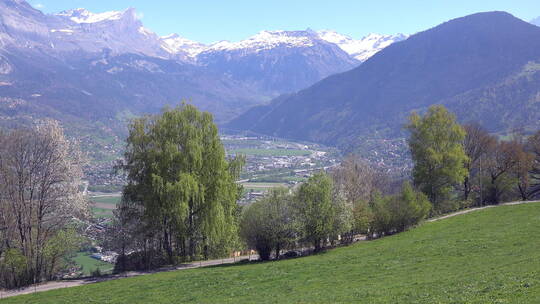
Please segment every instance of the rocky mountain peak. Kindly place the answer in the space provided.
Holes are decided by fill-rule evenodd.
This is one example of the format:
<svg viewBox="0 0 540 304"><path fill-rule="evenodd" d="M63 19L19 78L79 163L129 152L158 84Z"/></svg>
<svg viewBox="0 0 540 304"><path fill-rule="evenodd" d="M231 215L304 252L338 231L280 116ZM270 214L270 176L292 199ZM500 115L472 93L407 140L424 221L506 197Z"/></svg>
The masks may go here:
<svg viewBox="0 0 540 304"><path fill-rule="evenodd" d="M123 11L111 11L100 13L94 13L87 10L83 8L76 8L78 9L66 10L55 15L67 18L72 21L79 24L88 23L96 23L108 21L116 21L121 19L134 21L138 20L135 8L129 8Z"/></svg>

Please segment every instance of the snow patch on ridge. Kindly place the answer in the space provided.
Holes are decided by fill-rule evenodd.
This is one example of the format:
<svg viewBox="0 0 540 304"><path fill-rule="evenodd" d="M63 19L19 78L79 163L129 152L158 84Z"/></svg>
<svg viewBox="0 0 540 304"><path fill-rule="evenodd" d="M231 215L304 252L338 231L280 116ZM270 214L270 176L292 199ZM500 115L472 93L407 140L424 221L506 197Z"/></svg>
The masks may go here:
<svg viewBox="0 0 540 304"><path fill-rule="evenodd" d="M201 43L187 39L182 37L177 34L173 34L161 37L161 43L162 41L161 47L170 54L186 53L189 57L193 58L208 48L207 46Z"/></svg>
<svg viewBox="0 0 540 304"><path fill-rule="evenodd" d="M314 45L312 38L315 38L308 35L309 31L283 31L262 31L255 35L245 40L238 42L221 41L213 44L209 47L209 50L214 51L227 51L243 49L251 49L255 51L270 49L280 46L293 47L310 47Z"/></svg>
<svg viewBox="0 0 540 304"><path fill-rule="evenodd" d="M361 62L365 61L375 54L393 43L406 39L407 35L400 34L392 35L370 34L359 40L355 40L348 36L340 34L334 31L327 30L317 31L320 38L328 42L336 44L343 50Z"/></svg>
<svg viewBox="0 0 540 304"><path fill-rule="evenodd" d="M112 11L100 13L93 13L83 8L79 8L77 9L69 10L58 13L57 16L67 17L72 21L79 24L86 23L96 23L106 21L120 20L124 16L129 13L135 16L133 9L128 9L124 11Z"/></svg>

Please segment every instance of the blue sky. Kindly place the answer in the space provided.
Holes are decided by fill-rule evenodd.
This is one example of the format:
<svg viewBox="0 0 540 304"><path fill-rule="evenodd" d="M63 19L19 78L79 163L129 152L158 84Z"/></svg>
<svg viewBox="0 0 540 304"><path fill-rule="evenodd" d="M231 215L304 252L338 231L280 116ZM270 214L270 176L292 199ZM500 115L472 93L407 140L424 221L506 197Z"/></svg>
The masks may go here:
<svg viewBox="0 0 540 304"><path fill-rule="evenodd" d="M309 28L316 30L331 29L356 38L360 38L371 32L386 34L401 33L412 34L439 24L450 19L481 11L503 10L527 21L540 16L540 0L368 0L273 0L269 1L259 0L189 0L61 0L30 0L29 3L48 13L56 12L67 9L82 7L97 12L112 10L122 10L129 7L136 8L145 26L160 35L164 35L175 32L187 38L205 43L226 40L236 41L244 39L262 30L297 30Z"/></svg>

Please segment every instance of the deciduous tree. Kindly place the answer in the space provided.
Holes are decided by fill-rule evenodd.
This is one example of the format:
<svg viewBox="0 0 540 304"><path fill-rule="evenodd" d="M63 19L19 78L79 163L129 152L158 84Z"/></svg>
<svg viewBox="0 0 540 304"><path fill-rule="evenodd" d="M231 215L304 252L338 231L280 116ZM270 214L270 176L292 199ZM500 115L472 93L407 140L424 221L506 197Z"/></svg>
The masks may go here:
<svg viewBox="0 0 540 304"><path fill-rule="evenodd" d="M479 180L481 177L480 167L482 158L484 158L496 141L495 137L491 135L479 125L475 123L471 123L463 126L466 133L463 143L464 150L468 158L467 159L464 164L467 174L463 180L463 199L467 202L471 193L473 184L475 180ZM479 202L480 206L483 202Z"/></svg>
<svg viewBox="0 0 540 304"><path fill-rule="evenodd" d="M235 172L239 172L238 163L227 161L224 150L211 114L198 111L193 105L185 104L177 108L165 110L161 115L147 116L134 120L130 126L125 155L125 162L121 167L127 174L128 183L123 192L123 203L139 210L141 216L135 220L143 227L146 249L165 253L169 263L175 263L179 259L225 255L231 250L230 246L236 243L237 232L236 203L239 190L235 182Z"/></svg>
<svg viewBox="0 0 540 304"><path fill-rule="evenodd" d="M530 174L530 188L528 192L529 196L533 198L537 198L540 197L540 131L538 131L528 139L527 146L527 150L532 154L534 158L531 165Z"/></svg>
<svg viewBox="0 0 540 304"><path fill-rule="evenodd" d="M0 233L3 239L0 249L0 263L9 262L7 267L12 269L9 273L1 271L0 276L8 287L17 287L9 284L22 285L40 281L53 275L56 269L58 259L64 257L65 251L58 252L51 256L54 241L63 236L64 231L74 218L83 218L88 209L79 187L82 174L81 166L83 159L76 143L66 138L60 125L55 121L44 121L33 127L3 132L0 137ZM18 278L5 279L4 274L14 275Z"/></svg>
<svg viewBox="0 0 540 304"><path fill-rule="evenodd" d="M409 145L414 164L413 177L415 186L425 193L434 205L436 211L447 211L450 207L446 204L449 200L453 185L462 184L467 174L464 164L469 160L462 144L466 134L462 127L456 121L454 115L450 113L442 106L432 106L424 116L415 113L410 116L407 128L410 132Z"/></svg>
<svg viewBox="0 0 540 304"><path fill-rule="evenodd" d="M298 228L293 217L294 213L292 209L292 196L287 188L276 188L271 190L265 197L247 207L243 213L239 232L250 248L255 248L258 252L261 260L269 260L273 249L275 252L275 257L278 258L281 250L293 245L298 236Z"/></svg>
<svg viewBox="0 0 540 304"><path fill-rule="evenodd" d="M315 252L320 251L331 234L334 226L334 220L335 210L332 201L332 180L325 172L319 172L314 175L306 182L299 187L295 200L295 207L297 216L304 240L310 243L315 247Z"/></svg>

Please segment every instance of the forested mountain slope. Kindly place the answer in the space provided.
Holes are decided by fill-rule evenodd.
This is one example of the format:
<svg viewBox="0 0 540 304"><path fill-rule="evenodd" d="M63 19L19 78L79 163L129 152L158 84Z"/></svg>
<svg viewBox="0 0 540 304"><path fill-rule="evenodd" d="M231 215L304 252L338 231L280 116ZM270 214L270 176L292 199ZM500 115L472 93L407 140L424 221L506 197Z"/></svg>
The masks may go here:
<svg viewBox="0 0 540 304"><path fill-rule="evenodd" d="M254 132L288 138L314 141L328 144L349 145L367 136L388 138L402 136L402 127L410 111L423 111L430 105L442 103L458 114L460 121L479 120L485 122L490 131L498 132L520 127L540 128L539 114L540 110L538 78L538 64L540 60L540 28L516 18L506 12L486 12L455 19L391 45L375 55L360 66L350 71L329 77L302 91L276 99L269 105L254 108L230 123L228 128L238 130L249 130Z"/></svg>

